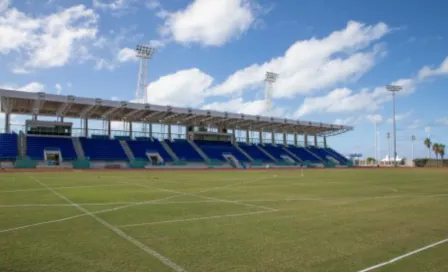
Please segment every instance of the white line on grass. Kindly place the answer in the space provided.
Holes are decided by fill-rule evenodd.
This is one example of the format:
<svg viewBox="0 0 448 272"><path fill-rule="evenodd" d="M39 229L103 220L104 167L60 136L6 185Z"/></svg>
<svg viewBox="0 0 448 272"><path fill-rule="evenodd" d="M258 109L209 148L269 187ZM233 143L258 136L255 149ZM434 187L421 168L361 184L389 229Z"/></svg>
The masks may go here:
<svg viewBox="0 0 448 272"><path fill-rule="evenodd" d="M251 215L262 214L271 212L275 212L273 211L257 211L255 212L242 213L234 214L220 215L201 217L190 218L180 219L168 220L164 221L160 221L145 223L131 224L118 226L116 227L122 228L135 227L148 225L152 225L168 223L182 222L191 221L205 220L232 217L250 216Z"/></svg>
<svg viewBox="0 0 448 272"><path fill-rule="evenodd" d="M387 188L385 189L387 189L394 192L399 192L399 191L393 188L389 188L391 187Z"/></svg>
<svg viewBox="0 0 448 272"><path fill-rule="evenodd" d="M96 185L78 186L59 187L52 187L51 189L59 190L60 189L68 189L87 188L104 187L123 186L123 184L108 184L106 185ZM0 193L8 193L19 192L38 191L44 191L48 190L44 188L40 188L38 189L24 189L12 190L0 191Z"/></svg>
<svg viewBox="0 0 448 272"><path fill-rule="evenodd" d="M88 215L104 226L110 230L114 232L129 242L133 244L142 250L156 258L166 265L178 272L182 272L187 271L180 266L151 248L150 248L139 241L128 235L119 229L113 226L104 220L72 201L63 195L52 189L47 186L34 177L30 177L39 184L47 189L52 192L60 198L68 203L73 204L77 209L81 211L85 214Z"/></svg>
<svg viewBox="0 0 448 272"><path fill-rule="evenodd" d="M359 271L357 272L365 272L372 271L376 269L387 265L398 261L405 258L421 252L426 250L448 242L448 239L445 239L429 245L418 249L413 251L397 257L385 262L369 267Z"/></svg>
<svg viewBox="0 0 448 272"><path fill-rule="evenodd" d="M18 230L28 228L30 227L42 225L51 223L60 222L76 218L81 217L86 215L84 214L80 214L78 215L72 216L59 219L42 222L37 223L23 226L12 228L8 229L0 230L0 234L1 233Z"/></svg>

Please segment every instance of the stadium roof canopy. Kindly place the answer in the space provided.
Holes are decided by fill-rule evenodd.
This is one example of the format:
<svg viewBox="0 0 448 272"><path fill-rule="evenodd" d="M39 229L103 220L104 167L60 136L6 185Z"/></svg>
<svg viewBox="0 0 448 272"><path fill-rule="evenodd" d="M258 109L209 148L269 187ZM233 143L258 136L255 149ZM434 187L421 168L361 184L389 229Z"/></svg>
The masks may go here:
<svg viewBox="0 0 448 272"><path fill-rule="evenodd" d="M163 106L148 104L134 103L126 101L117 101L58 95L43 93L33 93L10 90L0 89L1 105L1 111L13 114L49 116L73 118L85 118L97 120L125 121L181 125L188 126L203 126L231 128L255 131L262 130L266 132L293 133L322 136L332 136L352 130L352 127L339 125L297 120L224 112L167 106Z"/></svg>

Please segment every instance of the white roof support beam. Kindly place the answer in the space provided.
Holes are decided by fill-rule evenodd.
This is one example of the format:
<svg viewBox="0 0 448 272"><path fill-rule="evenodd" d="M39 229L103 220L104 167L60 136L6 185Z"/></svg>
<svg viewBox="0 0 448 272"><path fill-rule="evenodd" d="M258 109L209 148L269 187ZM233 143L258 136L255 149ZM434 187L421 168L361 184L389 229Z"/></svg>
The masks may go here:
<svg viewBox="0 0 448 272"><path fill-rule="evenodd" d="M102 114L101 118L104 119L109 119L109 117L113 115L115 113L121 109L122 108L118 108L118 107L116 108L112 108L108 110L103 114Z"/></svg>

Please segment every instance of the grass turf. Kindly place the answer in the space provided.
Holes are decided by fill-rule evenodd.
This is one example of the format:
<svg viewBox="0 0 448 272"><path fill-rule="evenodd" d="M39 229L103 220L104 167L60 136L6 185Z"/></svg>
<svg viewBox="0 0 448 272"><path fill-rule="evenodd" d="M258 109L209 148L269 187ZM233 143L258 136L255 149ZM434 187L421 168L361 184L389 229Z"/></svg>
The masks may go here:
<svg viewBox="0 0 448 272"><path fill-rule="evenodd" d="M129 172L25 173L0 174L0 271L174 271L170 267L105 226L43 186L39 182L91 212L96 216L188 271L357 271L386 261L432 243L448 238L448 171L440 169L388 169L356 170L307 170L302 178L298 170L241 171ZM448 242L374 271L448 271Z"/></svg>

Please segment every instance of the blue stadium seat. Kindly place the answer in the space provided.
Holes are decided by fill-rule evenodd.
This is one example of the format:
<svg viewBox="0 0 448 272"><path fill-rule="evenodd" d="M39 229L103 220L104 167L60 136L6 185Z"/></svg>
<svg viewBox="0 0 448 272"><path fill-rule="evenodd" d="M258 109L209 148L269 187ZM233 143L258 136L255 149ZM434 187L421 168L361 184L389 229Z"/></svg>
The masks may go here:
<svg viewBox="0 0 448 272"><path fill-rule="evenodd" d="M182 160L193 162L202 162L204 161L200 154L199 154L187 140L181 139L177 139L173 141L168 140L164 140L172 150L178 157L181 161Z"/></svg>
<svg viewBox="0 0 448 272"><path fill-rule="evenodd" d="M288 149L303 161L308 161L312 163L321 163L322 161L317 157L312 154L303 147L299 147L291 145L288 145Z"/></svg>
<svg viewBox="0 0 448 272"><path fill-rule="evenodd" d="M275 146L271 144L264 144L263 148L266 151L272 156L276 159L280 161L284 161L284 158L283 160L282 155L288 156L290 158L295 161L295 159L289 154L284 150L283 150L282 146Z"/></svg>
<svg viewBox="0 0 448 272"><path fill-rule="evenodd" d="M238 143L239 147L255 160L259 161L272 163L273 162L271 158L269 157L264 153L255 145L244 143Z"/></svg>
<svg viewBox="0 0 448 272"><path fill-rule="evenodd" d="M314 154L320 158L320 159L324 161L328 161L329 159L327 158L328 156L333 157L333 156L326 152L324 149L313 146L309 146L308 149L309 150Z"/></svg>
<svg viewBox="0 0 448 272"><path fill-rule="evenodd" d="M162 157L165 162L169 162L173 161L173 159L158 140L156 140L152 141L148 139L149 140L143 140L127 141L127 143L129 147L134 155L135 158L138 159L148 160L148 158L146 154L148 152L153 152L157 153Z"/></svg>
<svg viewBox="0 0 448 272"><path fill-rule="evenodd" d="M238 161L245 162L251 161L242 153L230 142L212 141L194 141L198 146L209 158L213 160L226 161L223 155L225 153L233 155Z"/></svg>
<svg viewBox="0 0 448 272"><path fill-rule="evenodd" d="M103 160L107 161L116 160L129 160L123 149L119 141L118 140L100 139L80 138L81 144L84 150L85 156L90 158L92 160Z"/></svg>
<svg viewBox="0 0 448 272"><path fill-rule="evenodd" d="M10 160L11 159L15 159L18 155L18 141L17 134L0 134L0 159Z"/></svg>
<svg viewBox="0 0 448 272"><path fill-rule="evenodd" d="M333 156L333 158L334 158L339 161L340 164L345 165L350 161L344 156L334 150L335 149L329 148L325 148L325 151Z"/></svg>
<svg viewBox="0 0 448 272"><path fill-rule="evenodd" d="M74 148L72 138L62 137L57 137L35 136L27 136L27 155L31 158L37 160L44 160L44 149L52 149L59 150L61 154L63 160L74 160L78 157Z"/></svg>

